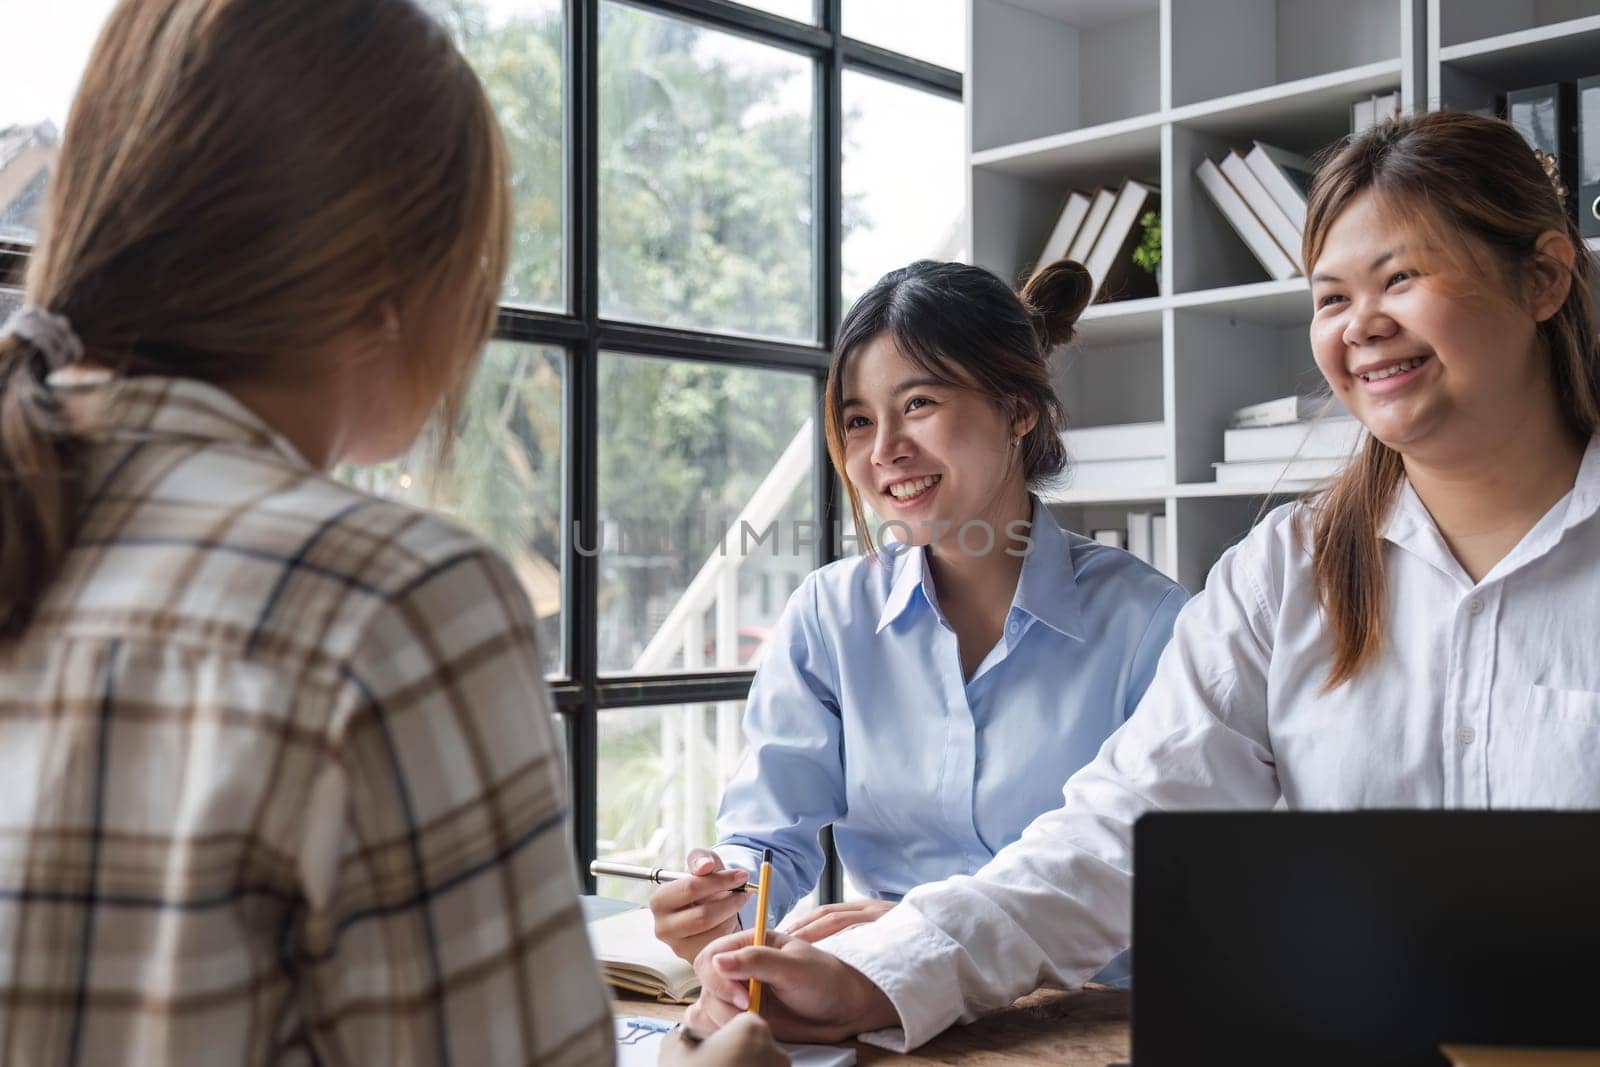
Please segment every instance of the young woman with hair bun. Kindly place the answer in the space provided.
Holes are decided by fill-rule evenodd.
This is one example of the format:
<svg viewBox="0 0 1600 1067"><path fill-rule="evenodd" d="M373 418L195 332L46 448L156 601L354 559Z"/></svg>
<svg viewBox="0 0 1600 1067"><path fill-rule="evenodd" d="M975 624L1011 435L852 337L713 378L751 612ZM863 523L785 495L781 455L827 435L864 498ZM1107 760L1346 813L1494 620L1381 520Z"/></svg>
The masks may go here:
<svg viewBox="0 0 1600 1067"><path fill-rule="evenodd" d="M1061 529L1031 489L1059 477L1067 467L1064 409L1051 384L1049 354L1071 340L1092 288L1085 268L1067 260L1046 265L1018 295L985 269L925 260L887 274L856 302L844 320L826 384L825 424L830 455L847 492L864 553L816 570L792 595L750 691L745 717L746 754L722 801L716 847L690 853L690 878L659 888L651 898L658 935L688 960L713 938L751 923L754 904L737 891L773 850L772 916L781 917L816 885L824 860L817 833L830 824L846 874L869 899L826 906L799 920L792 933L811 941L878 917L918 884L976 871L1016 838L1034 817L1059 804L1061 782L1091 758L1140 701L1186 593L1132 555Z"/></svg>
<svg viewBox="0 0 1600 1067"><path fill-rule="evenodd" d="M952 1023L1003 1006L1042 983L1077 985L1130 943L1134 821L1151 809L1600 808L1600 655L1600 354L1591 293L1596 271L1560 185L1508 122L1442 111L1381 125L1344 143L1320 169L1310 194L1304 261L1311 267L1311 351L1334 393L1368 431L1360 452L1330 488L1275 510L1215 564L1203 592L1187 605L1137 713L1065 787L1063 801L976 875L918 889L879 924L846 931L820 948L779 935L759 950L737 935L708 947L697 965L705 990L689 1020L708 1029L730 1016L745 977L767 980L765 1010L777 1034L815 1040L886 1028L885 1044L915 1048Z"/></svg>

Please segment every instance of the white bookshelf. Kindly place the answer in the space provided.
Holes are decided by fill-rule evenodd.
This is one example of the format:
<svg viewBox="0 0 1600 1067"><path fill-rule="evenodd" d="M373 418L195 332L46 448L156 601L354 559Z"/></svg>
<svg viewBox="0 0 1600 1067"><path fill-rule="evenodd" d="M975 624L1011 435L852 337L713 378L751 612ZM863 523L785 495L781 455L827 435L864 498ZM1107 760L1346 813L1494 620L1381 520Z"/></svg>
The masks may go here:
<svg viewBox="0 0 1600 1067"><path fill-rule="evenodd" d="M1423 0L970 0L971 50L968 80L970 246L976 262L1015 282L1031 269L1067 190L1117 185L1131 177L1161 186L1164 251L1159 298L1095 305L1083 316L1079 343L1057 355L1056 381L1074 427L1160 420L1166 428L1166 478L1158 485L1119 487L1113 491L1063 489L1049 498L1062 521L1080 531L1123 525L1130 509L1166 514L1166 557L1174 577L1196 591L1218 555L1247 531L1269 498L1286 498L1309 485L1218 486L1211 465L1221 459L1226 416L1241 406L1320 384L1306 336L1312 310L1306 280L1272 281L1200 188L1193 172L1201 160L1258 139L1307 154L1347 133L1351 102L1398 89L1408 107L1422 101L1427 53Z"/></svg>
<svg viewBox="0 0 1600 1067"><path fill-rule="evenodd" d="M1492 108L1495 96L1509 90L1557 81L1566 81L1600 72L1600 0L1429 0L1427 58L1430 106L1470 110Z"/></svg>
<svg viewBox="0 0 1600 1067"><path fill-rule="evenodd" d="M1084 315L1077 344L1057 355L1056 382L1074 427L1161 420L1165 428L1167 477L1158 485L1058 490L1048 499L1064 523L1080 531L1123 524L1130 509L1166 514L1167 558L1174 576L1192 591L1201 588L1211 565L1272 504L1314 487L1305 481L1246 486L1216 485L1212 464L1221 460L1227 415L1245 404L1322 387L1306 338L1312 309L1306 280L1271 281L1193 177L1198 163L1259 139L1309 156L1348 133L1350 104L1376 93L1400 91L1404 110L1443 106L1474 108L1509 88L1600 72L1600 0L1058 0L968 0L971 34L967 89L970 243L974 261L1017 283L1030 271L1066 193L1137 179L1160 185L1164 246L1159 298L1094 305Z"/></svg>

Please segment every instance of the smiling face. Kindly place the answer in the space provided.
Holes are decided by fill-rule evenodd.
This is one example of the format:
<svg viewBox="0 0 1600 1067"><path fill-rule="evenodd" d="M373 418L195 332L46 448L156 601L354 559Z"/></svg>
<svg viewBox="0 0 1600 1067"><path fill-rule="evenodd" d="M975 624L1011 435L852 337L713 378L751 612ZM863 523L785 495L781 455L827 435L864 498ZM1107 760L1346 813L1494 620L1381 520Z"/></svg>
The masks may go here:
<svg viewBox="0 0 1600 1067"><path fill-rule="evenodd" d="M1496 266L1476 278L1414 233L1397 228L1370 191L1354 199L1330 226L1312 275L1313 319L1309 333L1316 362L1340 402L1382 442L1410 458L1452 462L1493 449L1532 420L1559 419L1547 356L1537 341L1535 314L1515 290L1516 281ZM1478 258L1494 263L1486 249Z"/></svg>
<svg viewBox="0 0 1600 1067"><path fill-rule="evenodd" d="M845 368L842 409L845 473L861 494L863 502L886 521L905 522L914 545L929 545L947 522L952 540L964 522L979 519L990 522L999 543L1004 541L1005 525L1026 502L1025 482L1012 437L1025 435L1035 422L1030 416L1011 421L995 402L973 389L942 384L902 353L889 336L880 334L862 347Z"/></svg>

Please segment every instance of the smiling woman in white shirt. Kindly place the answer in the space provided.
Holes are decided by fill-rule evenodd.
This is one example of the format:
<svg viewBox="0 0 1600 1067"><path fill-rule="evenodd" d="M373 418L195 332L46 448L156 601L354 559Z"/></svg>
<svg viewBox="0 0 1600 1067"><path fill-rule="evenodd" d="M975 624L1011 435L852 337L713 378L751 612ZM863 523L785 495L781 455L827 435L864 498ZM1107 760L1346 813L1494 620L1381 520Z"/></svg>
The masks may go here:
<svg viewBox="0 0 1600 1067"><path fill-rule="evenodd" d="M1090 759L1140 701L1186 595L1180 587L1130 554L1061 529L1030 488L1059 477L1065 465L1062 406L1051 385L1048 354L1069 339L1093 288L1084 267L1067 260L1045 266L1018 296L990 272L969 265L923 261L888 274L854 304L841 328L827 384L826 420L830 453L869 551L813 572L791 598L750 691L745 718L747 752L721 803L718 847L690 854L691 878L667 885L652 895L657 934L687 960L712 939L754 921L754 901L735 891L773 850L772 916L781 917L815 886L824 864L818 832L830 824L845 871L868 900L831 905L804 918L794 932L810 940L880 916L915 885L976 871L1061 798L1061 782ZM896 534L896 544L875 549L866 505ZM1124 977L1121 964L1103 979Z"/></svg>
<svg viewBox="0 0 1600 1067"><path fill-rule="evenodd" d="M1371 433L1347 471L1324 493L1274 511L1215 565L1204 591L1185 608L1139 711L1065 787L1065 800L975 876L922 887L876 924L845 931L818 948L779 936L758 950L737 934L709 947L698 965L706 990L690 1019L702 1028L717 1025L742 1004L741 978L767 981L767 1014L777 1033L825 1038L888 1027L873 1038L899 1048L919 1045L950 1024L1002 1006L1042 983L1080 984L1130 942L1133 821L1151 809L1600 807L1600 657L1593 652L1600 594L1600 370L1590 291L1595 268L1558 185L1506 122L1441 112L1379 127L1349 143L1321 169L1311 193L1305 259L1312 269L1312 350L1334 393Z"/></svg>

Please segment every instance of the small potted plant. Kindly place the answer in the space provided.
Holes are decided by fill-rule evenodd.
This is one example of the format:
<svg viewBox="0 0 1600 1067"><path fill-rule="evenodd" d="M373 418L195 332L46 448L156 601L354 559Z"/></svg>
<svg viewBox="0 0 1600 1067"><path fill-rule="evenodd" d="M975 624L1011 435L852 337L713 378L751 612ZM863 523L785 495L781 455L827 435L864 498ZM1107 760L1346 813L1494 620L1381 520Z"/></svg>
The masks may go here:
<svg viewBox="0 0 1600 1067"><path fill-rule="evenodd" d="M1154 276L1157 284L1157 291L1160 292L1160 264L1162 256L1162 237L1160 212L1151 210L1144 213L1138 221L1144 232L1139 246L1134 250L1132 258L1137 266Z"/></svg>

